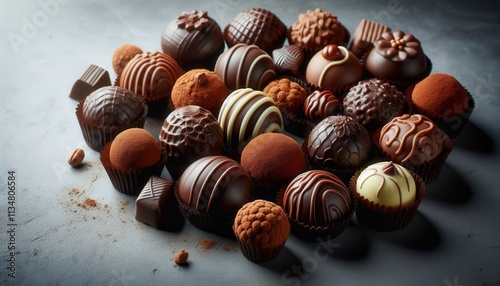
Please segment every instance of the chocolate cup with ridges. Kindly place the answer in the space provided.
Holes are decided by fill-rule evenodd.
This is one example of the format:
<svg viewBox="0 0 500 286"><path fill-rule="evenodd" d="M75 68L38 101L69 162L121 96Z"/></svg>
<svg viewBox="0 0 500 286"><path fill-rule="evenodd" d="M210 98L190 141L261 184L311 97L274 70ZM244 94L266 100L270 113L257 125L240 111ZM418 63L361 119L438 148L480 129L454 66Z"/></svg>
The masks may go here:
<svg viewBox="0 0 500 286"><path fill-rule="evenodd" d="M358 171L352 178L349 184L349 188L359 202L356 211L356 217L359 224L363 227L377 231L393 231L401 229L407 226L412 220L418 208L426 193L426 185L422 179L416 174L410 171L415 182L416 186L416 195L415 200L412 205L399 209L401 208L388 207L373 203L356 192L356 184L358 176L362 172Z"/></svg>
<svg viewBox="0 0 500 286"><path fill-rule="evenodd" d="M240 250L245 257L249 260L255 263L262 263L270 261L278 257L281 252L283 248L284 244L275 247L265 248L260 248L256 246L251 245L237 239Z"/></svg>
<svg viewBox="0 0 500 286"><path fill-rule="evenodd" d="M98 126L100 125L86 123L83 117L83 100L76 106L76 116L78 121L85 141L89 147L96 151L100 152L107 143L111 141L121 132L127 129L132 128L143 128L144 126L146 117L149 111L148 106L144 102L142 103L143 111L142 115L130 124L126 125L118 126Z"/></svg>
<svg viewBox="0 0 500 286"><path fill-rule="evenodd" d="M350 211L330 224L326 226L316 226L308 225L292 218L287 214L290 223L291 229L291 233L298 238L304 241L311 242L319 241L318 239L326 240L330 240L335 238L339 236L347 227L350 223L355 212L357 207L357 200L353 193L349 193L351 200L351 206ZM278 205L283 207L283 201L284 191L287 189L282 189L278 194L276 200Z"/></svg>
<svg viewBox="0 0 500 286"><path fill-rule="evenodd" d="M137 196L145 185L151 176L160 176L164 167L166 160L167 160L166 151L162 149L160 160L154 165L146 168L134 170L134 169L125 170L119 169L112 165L110 158L110 150L112 142L105 145L100 154L100 160L104 167L109 177L114 188L120 192L127 195Z"/></svg>

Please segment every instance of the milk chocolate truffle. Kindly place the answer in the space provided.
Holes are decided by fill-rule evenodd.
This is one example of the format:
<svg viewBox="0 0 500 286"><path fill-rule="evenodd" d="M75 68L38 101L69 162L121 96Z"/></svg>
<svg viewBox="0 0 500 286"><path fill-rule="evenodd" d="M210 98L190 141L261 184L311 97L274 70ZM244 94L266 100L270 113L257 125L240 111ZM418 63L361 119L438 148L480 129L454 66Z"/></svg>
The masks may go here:
<svg viewBox="0 0 500 286"><path fill-rule="evenodd" d="M307 119L316 121L317 120L322 120L328 116L337 115L340 109L341 104L335 95L329 90L320 91L316 90L309 95L306 99L304 103L304 114Z"/></svg>
<svg viewBox="0 0 500 286"><path fill-rule="evenodd" d="M126 65L134 56L138 54L142 54L144 52L138 46L130 44L125 44L120 46L115 50L113 54L112 61L113 68L116 73L116 74L120 75Z"/></svg>
<svg viewBox="0 0 500 286"><path fill-rule="evenodd" d="M109 154L111 164L117 168L125 170L132 169L140 169L152 166L160 160L161 148L158 142L154 139L153 135L146 130L141 128L132 128L124 131L117 135L115 139L112 141Z"/></svg>
<svg viewBox="0 0 500 286"><path fill-rule="evenodd" d="M215 73L205 69L194 69L187 72L178 78L173 87L171 95L172 102L175 108L190 105L197 105L209 110L212 114L218 114L221 105L227 95L227 89L224 83Z"/></svg>
<svg viewBox="0 0 500 286"><path fill-rule="evenodd" d="M252 8L240 12L230 23L224 30L224 38L229 47L233 46L240 43L250 45L255 45L270 54L273 50L282 46L286 38L286 26L276 15L269 11L261 8Z"/></svg>
<svg viewBox="0 0 500 286"><path fill-rule="evenodd" d="M83 75L75 82L69 95L70 98L80 101L86 98L90 94L101 87L110 86L111 83L108 71L96 65L91 64L87 69Z"/></svg>
<svg viewBox="0 0 500 286"><path fill-rule="evenodd" d="M282 78L271 81L263 90L263 92L274 100L278 108L284 113L293 114L301 109L307 96L306 90L299 84L294 82L287 78Z"/></svg>
<svg viewBox="0 0 500 286"><path fill-rule="evenodd" d="M305 170L306 166L305 157L300 145L296 141L290 137L281 133L264 133L251 140L243 149L241 157L241 165L247 171L251 178L258 182L263 182L267 183L281 181L289 181Z"/></svg>
<svg viewBox="0 0 500 286"><path fill-rule="evenodd" d="M390 32L391 28L371 20L366 19L362 19L358 25L353 36L350 49L358 58L362 58L366 54L373 48L373 43L381 37L384 32Z"/></svg>
<svg viewBox="0 0 500 286"><path fill-rule="evenodd" d="M251 179L243 168L236 161L224 156L208 156L197 160L190 165L182 175L178 181L178 185L175 191L177 198L189 221L198 228L217 233L225 236L232 233L231 226L237 211L249 200L252 193Z"/></svg>
<svg viewBox="0 0 500 286"><path fill-rule="evenodd" d="M223 35L220 27L215 20L209 17L206 11L200 11L194 10L190 12L184 12L166 26L162 34L161 44L163 52L173 58L186 70L197 68L202 68L212 70L219 55L223 52L225 47Z"/></svg>
<svg viewBox="0 0 500 286"><path fill-rule="evenodd" d="M411 34L407 34L399 30L392 32L384 32L379 40L375 41L374 47L370 52L365 62L366 69L376 78L385 79L405 79L417 76L423 73L427 67L427 59L422 49L420 41Z"/></svg>
<svg viewBox="0 0 500 286"><path fill-rule="evenodd" d="M264 51L255 45L237 44L225 51L219 56L214 69L215 73L223 80L227 87L231 90L242 88L250 88L258 90L262 90L268 82L274 79L276 75L274 63L271 57Z"/></svg>
<svg viewBox="0 0 500 286"><path fill-rule="evenodd" d="M306 80L310 83L323 88L330 88L332 89L356 83L361 79L362 73L362 65L354 54L342 46L332 45L327 45L320 51L315 54L308 63L306 71Z"/></svg>
<svg viewBox="0 0 500 286"><path fill-rule="evenodd" d="M343 101L344 114L353 118L363 125L368 130L374 130L382 126L397 116L404 114L407 106L407 101L406 96L402 93L394 86L382 80L376 79L367 79L369 80L360 81L357 85L352 87L344 98Z"/></svg>
<svg viewBox="0 0 500 286"><path fill-rule="evenodd" d="M260 91L247 88L233 91L225 100L221 108L218 116L218 120L223 130L224 136L224 146L229 149L237 147L243 142L248 141L260 134L270 132L283 132L283 118L281 113L273 99L267 96Z"/></svg>
<svg viewBox="0 0 500 286"><path fill-rule="evenodd" d="M217 120L210 111L201 107L193 105L189 105L176 109L168 115L164 122L159 135L160 145L165 148L168 157L167 168L174 179L177 179L187 167L196 160L202 157L214 155L219 155L222 149L223 137L223 132Z"/></svg>
<svg viewBox="0 0 500 286"><path fill-rule="evenodd" d="M300 14L297 21L289 28L288 39L291 44L296 44L303 47L309 51L316 52L320 50L325 46L331 44L339 45L347 40L348 36L347 29L338 20L337 16L331 13L318 8L313 11L309 10L305 13Z"/></svg>
<svg viewBox="0 0 500 286"><path fill-rule="evenodd" d="M311 166L316 169L323 169L328 168L333 169L356 168L365 163L370 152L370 138L365 128L351 117L340 115L335 116L330 116L322 120L311 132L304 142L303 147L307 158Z"/></svg>
<svg viewBox="0 0 500 286"><path fill-rule="evenodd" d="M361 172L357 178L356 185L356 192L366 199L376 204L383 206L395 208L404 208L414 203L416 195L416 185L412 175L407 169L399 165L389 161L390 162L381 162L370 165Z"/></svg>
<svg viewBox="0 0 500 286"><path fill-rule="evenodd" d="M272 202L260 199L245 204L238 212L234 220L233 229L235 235L241 251L244 256L249 260L256 263L262 263L276 258L280 253L290 233L290 224L286 215L281 207Z"/></svg>

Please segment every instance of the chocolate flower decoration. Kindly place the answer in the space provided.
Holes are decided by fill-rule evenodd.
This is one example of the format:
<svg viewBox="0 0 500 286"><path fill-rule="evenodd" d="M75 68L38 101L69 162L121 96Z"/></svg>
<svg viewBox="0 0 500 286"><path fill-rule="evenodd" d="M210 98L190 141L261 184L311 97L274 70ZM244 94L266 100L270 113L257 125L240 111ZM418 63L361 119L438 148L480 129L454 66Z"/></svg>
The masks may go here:
<svg viewBox="0 0 500 286"><path fill-rule="evenodd" d="M210 24L210 23L209 19L207 15L207 11L200 11L194 10L190 12L184 12L180 15L177 18L177 24L179 28L184 29L187 31L191 31L195 29L198 30L202 29Z"/></svg>
<svg viewBox="0 0 500 286"><path fill-rule="evenodd" d="M421 51L420 41L411 34L405 34L403 31L397 30L392 33L390 32L384 32L381 39L377 40L374 45L378 53L386 58L396 62L400 62L404 61L408 58L414 58L418 56Z"/></svg>

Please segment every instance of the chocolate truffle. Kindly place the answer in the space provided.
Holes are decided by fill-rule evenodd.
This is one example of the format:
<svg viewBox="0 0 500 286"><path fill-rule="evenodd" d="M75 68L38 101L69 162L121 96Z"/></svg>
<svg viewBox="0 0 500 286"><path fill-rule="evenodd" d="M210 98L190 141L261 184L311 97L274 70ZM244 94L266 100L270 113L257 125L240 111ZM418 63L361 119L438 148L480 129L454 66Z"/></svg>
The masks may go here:
<svg viewBox="0 0 500 286"><path fill-rule="evenodd" d="M218 120L223 130L224 136L224 144L227 149L237 147L242 142L250 140L260 134L270 132L283 132L283 119L280 111L273 100L260 91L247 88L233 91L225 100L219 112Z"/></svg>
<svg viewBox="0 0 500 286"><path fill-rule="evenodd" d="M344 98L343 101L344 114L353 118L363 125L368 130L374 130L382 126L397 116L404 114L407 104L407 100L405 95L398 91L396 87L382 80L376 79L367 79L369 80L360 81L357 85L352 87Z"/></svg>
<svg viewBox="0 0 500 286"><path fill-rule="evenodd" d="M356 191L359 195L372 202L379 205L394 208L404 208L414 203L416 195L416 185L412 175L407 169L399 165L389 161L390 162L381 162L370 165L361 172L357 178L356 185Z"/></svg>
<svg viewBox="0 0 500 286"><path fill-rule="evenodd" d="M365 64L367 71L377 78L384 79L405 79L417 76L423 73L427 67L427 59L422 49L420 41L411 34L407 34L399 30L392 32L383 32L381 38L374 42L374 47L368 55Z"/></svg>
<svg viewBox="0 0 500 286"><path fill-rule="evenodd" d="M353 36L350 49L358 58L362 58L366 54L373 48L373 43L380 38L384 32L390 32L391 28L371 20L366 19L362 19L358 25Z"/></svg>
<svg viewBox="0 0 500 286"><path fill-rule="evenodd" d="M177 200L174 195L174 188L175 182L156 176L152 176L148 181L138 196L135 203L135 219L149 225L157 229L167 230L171 231L180 230L184 223L184 219L179 209Z"/></svg>
<svg viewBox="0 0 500 286"><path fill-rule="evenodd" d="M307 96L306 90L302 86L295 82L294 82L287 78L282 78L271 81L263 90L263 92L274 100L278 108L284 113L293 114L301 109Z"/></svg>
<svg viewBox="0 0 500 286"><path fill-rule="evenodd" d="M340 103L336 96L329 90L320 91L316 90L309 95L306 99L304 103L304 114L307 119L316 121L317 120L322 120L327 117L338 114L340 108Z"/></svg>
<svg viewBox="0 0 500 286"><path fill-rule="evenodd" d="M237 44L225 51L219 56L214 69L215 73L223 80L227 87L231 90L242 88L250 88L258 90L262 90L266 84L275 78L276 74L273 60L267 53L255 45Z"/></svg>
<svg viewBox="0 0 500 286"><path fill-rule="evenodd" d="M302 67L304 63L304 59L305 57L303 48L298 45L287 45L272 51L272 56L275 66L277 72L283 75L292 75L300 78L302 71Z"/></svg>
<svg viewBox="0 0 500 286"><path fill-rule="evenodd" d="M305 13L300 14L297 21L289 28L288 39L291 44L296 44L303 47L309 51L316 52L320 50L325 46L331 44L339 45L347 40L348 36L347 29L338 20L337 16L330 13L319 8L317 8L313 11L309 10Z"/></svg>
<svg viewBox="0 0 500 286"><path fill-rule="evenodd" d="M197 105L207 109L214 114L218 113L221 105L227 95L227 89L224 83L214 72L204 69L193 69L178 78L172 89L171 97L174 107L177 108L188 105Z"/></svg>
<svg viewBox="0 0 500 286"><path fill-rule="evenodd" d="M118 134L111 144L109 152L109 158L112 165L117 168L122 170L147 168L159 162L161 155L161 148L158 142L156 142L152 134L146 130L141 128L130 128Z"/></svg>
<svg viewBox="0 0 500 286"><path fill-rule="evenodd" d="M268 53L272 53L272 50L282 46L286 38L287 29L285 25L276 15L269 11L261 8L252 8L240 12L230 23L224 30L224 37L229 47L233 46L240 43L250 45L255 45Z"/></svg>
<svg viewBox="0 0 500 286"><path fill-rule="evenodd" d="M219 155L222 149L223 137L222 129L217 120L210 111L201 107L192 105L188 105L176 109L168 115L164 122L159 135L160 145L165 148L168 158L167 167L173 178L178 178L187 166L199 158L212 155Z"/></svg>
<svg viewBox="0 0 500 286"><path fill-rule="evenodd" d="M315 54L308 63L306 71L306 80L310 83L323 88L336 88L356 83L361 79L362 73L362 65L354 54L346 49L345 47L333 45L327 45L320 51Z"/></svg>
<svg viewBox="0 0 500 286"><path fill-rule="evenodd" d="M140 48L134 45L130 44L126 44L120 46L115 50L112 58L112 62L113 68L116 73L116 74L120 75L126 65L134 56L138 54L142 54L143 52Z"/></svg>
<svg viewBox="0 0 500 286"><path fill-rule="evenodd" d="M85 122L89 124L103 126L116 126L129 125L140 117L143 113L145 107L140 99L127 89L116 86L105 86L93 92L83 101L82 112L82 117Z"/></svg>
<svg viewBox="0 0 500 286"><path fill-rule="evenodd" d="M109 73L105 70L97 65L91 64L87 69L83 75L75 82L69 95L70 98L80 101L86 98L90 94L101 87L110 86L111 84Z"/></svg>
<svg viewBox="0 0 500 286"><path fill-rule="evenodd" d="M203 68L212 70L219 55L223 52L225 47L223 35L220 26L213 19L209 17L207 11L200 11L194 10L190 12L184 12L166 26L163 32L161 41L162 51L176 60L184 69Z"/></svg>
<svg viewBox="0 0 500 286"><path fill-rule="evenodd" d="M304 142L303 147L307 158L311 166L316 169L323 169L328 168L333 169L356 168L365 163L370 152L370 138L365 128L351 117L340 115L335 116L330 116L322 120L311 132Z"/></svg>
<svg viewBox="0 0 500 286"><path fill-rule="evenodd" d="M303 152L299 144L295 140L288 136L280 133L264 133L251 140L244 148L241 155L241 165L248 173L254 181L267 183L272 182L292 180L296 176L305 170L306 166L305 157Z"/></svg>

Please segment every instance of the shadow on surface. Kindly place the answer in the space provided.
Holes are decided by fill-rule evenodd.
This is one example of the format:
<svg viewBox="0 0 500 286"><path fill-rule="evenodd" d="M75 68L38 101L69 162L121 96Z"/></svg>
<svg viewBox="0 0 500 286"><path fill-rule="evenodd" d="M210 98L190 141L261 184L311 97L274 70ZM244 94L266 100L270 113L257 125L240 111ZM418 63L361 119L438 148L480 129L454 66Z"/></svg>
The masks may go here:
<svg viewBox="0 0 500 286"><path fill-rule="evenodd" d="M263 263L257 264L278 273L286 273L288 270L291 274L291 270L296 266L301 265L301 261L299 259L294 253L290 251L288 247L285 245L279 255L274 259L270 261Z"/></svg>
<svg viewBox="0 0 500 286"><path fill-rule="evenodd" d="M465 203L471 199L472 195L472 191L471 187L465 179L463 175L459 173L452 167L445 163L442 169L438 178L433 182L427 186L427 193L425 199L429 199L442 202L453 204L461 204Z"/></svg>
<svg viewBox="0 0 500 286"><path fill-rule="evenodd" d="M375 238L381 239L407 248L422 251L429 251L438 247L441 241L441 237L438 231L434 226L427 218L417 211L412 221L404 228L396 231L384 232L368 231L369 234Z"/></svg>
<svg viewBox="0 0 500 286"><path fill-rule="evenodd" d="M492 154L495 150L495 145L493 139L484 131L479 127L473 123L474 122L469 121L464 128L462 132L457 138L453 139L454 147L461 148L474 152L484 154Z"/></svg>

